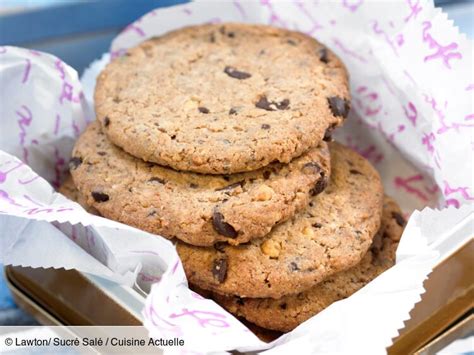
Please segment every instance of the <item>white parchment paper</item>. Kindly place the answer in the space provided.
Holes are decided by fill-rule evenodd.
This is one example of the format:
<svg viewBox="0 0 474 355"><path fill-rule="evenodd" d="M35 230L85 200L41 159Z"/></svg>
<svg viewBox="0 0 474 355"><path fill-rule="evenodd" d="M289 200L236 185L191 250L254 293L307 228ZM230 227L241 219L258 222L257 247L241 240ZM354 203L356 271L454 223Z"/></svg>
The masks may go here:
<svg viewBox="0 0 474 355"><path fill-rule="evenodd" d="M303 349L307 352L329 353L346 352L380 353L389 346L423 292L423 281L437 262L471 237L474 228L473 215L473 170L474 128L472 57L472 45L432 3L414 0L383 2L352 0L321 2L263 0L259 2L230 1L224 2L197 2L153 11L127 27L111 44L111 58L119 56L128 48L147 38L190 24L231 21L264 23L298 30L314 36L334 50L344 61L350 71L354 110L344 126L335 136L370 160L382 175L386 191L399 202L410 219L397 252L397 264L351 297L336 303L271 344L262 343L241 323L213 302L202 298L188 289L183 269L172 243L160 237L87 213L78 205L53 191L63 179L74 140L94 117L92 99L95 77L109 59L108 55L92 65L80 82L75 71L59 59L47 54L13 47L0 47L0 261L5 264L74 269L108 278L127 285L137 283L146 290L152 285L144 310L145 324L153 336L185 338L186 348L196 352L236 350L244 351L257 350L284 354Z"/></svg>

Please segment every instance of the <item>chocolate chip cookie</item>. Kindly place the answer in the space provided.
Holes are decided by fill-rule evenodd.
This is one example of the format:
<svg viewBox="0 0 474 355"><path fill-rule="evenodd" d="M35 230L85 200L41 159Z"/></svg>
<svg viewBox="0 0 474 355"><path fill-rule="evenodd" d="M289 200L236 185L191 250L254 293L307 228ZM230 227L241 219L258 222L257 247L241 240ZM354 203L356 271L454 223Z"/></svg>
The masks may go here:
<svg viewBox="0 0 474 355"><path fill-rule="evenodd" d="M185 28L146 41L131 49L123 56L112 61L98 77L95 93L95 109L105 133L112 142L136 157L180 170L211 174L227 174L255 170L276 161L287 163L321 141L326 131L340 125L348 114L350 103L347 72L341 61L328 49L314 39L301 33L260 25L238 24L207 24Z"/></svg>
<svg viewBox="0 0 474 355"><path fill-rule="evenodd" d="M266 297L279 298L290 293L298 293L308 289L335 273L348 269L359 263L369 248L376 233L380 227L383 201L383 188L378 174L369 162L353 151L337 143L331 143L331 177L329 185L321 194L314 196L306 210L275 228L264 238L253 240L246 245L232 246L218 244L213 248L202 248L178 243L177 250L181 258L188 280L199 287L223 294L262 298Z"/></svg>
<svg viewBox="0 0 474 355"><path fill-rule="evenodd" d="M229 175L208 175L180 172L135 158L109 142L96 121L89 126L76 143L70 163L71 174L78 189L85 198L87 204L97 209L102 216L169 238L174 237L194 245L208 246L218 242L238 244L266 235L275 225L291 217L307 206L312 196L320 193L326 186L330 172L330 158L327 143L323 143L287 164L273 163L264 168L251 172Z"/></svg>
<svg viewBox="0 0 474 355"><path fill-rule="evenodd" d="M348 297L360 289L394 264L396 249L405 225L405 221L398 205L392 199L385 197L381 228L374 239L369 250L360 263L348 270L335 274L308 290L295 295L285 296L279 299L263 298L265 299L251 298L229 297L216 294L213 296L217 302L232 313L239 317L243 317L249 321L265 328L281 331L289 331L335 302Z"/></svg>
<svg viewBox="0 0 474 355"><path fill-rule="evenodd" d="M76 188L72 179L71 175L68 174L66 178L58 189L58 191L66 197L75 202L79 204L88 212L92 214L98 214L97 210L93 207L87 205L86 200L79 192Z"/></svg>

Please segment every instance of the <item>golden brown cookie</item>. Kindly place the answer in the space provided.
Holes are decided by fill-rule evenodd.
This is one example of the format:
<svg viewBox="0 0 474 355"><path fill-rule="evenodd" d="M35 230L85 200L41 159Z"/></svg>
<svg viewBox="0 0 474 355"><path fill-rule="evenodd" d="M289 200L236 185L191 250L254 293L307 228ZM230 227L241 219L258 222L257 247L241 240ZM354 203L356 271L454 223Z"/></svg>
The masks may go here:
<svg viewBox="0 0 474 355"><path fill-rule="evenodd" d="M131 49L123 56L112 61L98 77L95 94L95 106L97 117L109 139L115 144L136 157L180 170L211 174L226 174L255 170L276 161L287 163L318 144L323 138L326 131L340 125L348 114L350 103L347 72L342 62L328 49L311 37L301 33L262 25L229 24L210 24L188 27L146 41Z"/></svg>
<svg viewBox="0 0 474 355"><path fill-rule="evenodd" d="M348 297L360 289L394 264L396 249L404 228L405 222L399 207L391 198L385 197L381 228L374 239L371 247L360 263L348 270L335 274L308 290L295 295L285 296L279 299L263 298L245 298L224 296L217 294L212 295L216 301L230 312L262 327L285 332L289 331L335 302Z"/></svg>
<svg viewBox="0 0 474 355"><path fill-rule="evenodd" d="M265 238L253 240L246 245L232 246L218 244L213 248L195 247L178 242L177 248L189 281L197 286L223 294L245 297L265 297L278 298L290 293L298 293L308 289L335 273L348 269L359 263L369 248L376 233L380 227L383 201L383 188L378 174L369 162L353 151L337 143L331 143L330 147L331 157L331 177L329 185L321 194L313 197L307 209L291 219L274 228Z"/></svg>
<svg viewBox="0 0 474 355"><path fill-rule="evenodd" d="M68 174L64 181L58 189L58 193L59 192L71 200L79 204L88 212L94 214L98 214L97 210L93 207L87 205L86 200L79 192L76 188L70 174Z"/></svg>
<svg viewBox="0 0 474 355"><path fill-rule="evenodd" d="M71 172L75 184L89 205L97 209L102 216L169 238L176 238L194 245L208 246L218 242L238 244L266 235L277 224L288 219L307 206L312 195L318 194L325 188L330 172L330 159L327 143L322 143L288 164L275 163L256 171L223 176L180 172L135 158L109 142L101 130L98 122L93 122L76 142L70 164Z"/></svg>

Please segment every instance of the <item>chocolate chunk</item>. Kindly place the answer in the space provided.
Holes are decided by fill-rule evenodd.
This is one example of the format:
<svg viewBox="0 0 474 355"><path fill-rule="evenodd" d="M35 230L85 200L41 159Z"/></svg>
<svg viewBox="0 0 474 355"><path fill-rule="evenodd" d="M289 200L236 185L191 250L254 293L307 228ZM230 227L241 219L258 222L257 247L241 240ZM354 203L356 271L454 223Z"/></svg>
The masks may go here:
<svg viewBox="0 0 474 355"><path fill-rule="evenodd" d="M227 35L229 38L235 38L235 33L233 32L228 32Z"/></svg>
<svg viewBox="0 0 474 355"><path fill-rule="evenodd" d="M211 43L215 43L216 38L215 40L215 34L213 33L211 33L209 39L209 40Z"/></svg>
<svg viewBox="0 0 474 355"><path fill-rule="evenodd" d="M394 218L399 226L404 227L406 223L405 218L400 214L396 212L392 212L392 218Z"/></svg>
<svg viewBox="0 0 474 355"><path fill-rule="evenodd" d="M218 242L214 244L214 247L217 251L222 252L225 250L225 246L228 244L225 242Z"/></svg>
<svg viewBox="0 0 474 355"><path fill-rule="evenodd" d="M269 105L273 104L267 100L266 96L261 96L259 100L255 105L258 108L263 109L269 111L273 111L276 110Z"/></svg>
<svg viewBox="0 0 474 355"><path fill-rule="evenodd" d="M297 44L297 42L296 41L292 39L288 39L287 42L289 44L293 46L296 46Z"/></svg>
<svg viewBox="0 0 474 355"><path fill-rule="evenodd" d="M105 194L105 193L93 191L91 194L93 198L96 202L105 202L109 200L109 195Z"/></svg>
<svg viewBox="0 0 474 355"><path fill-rule="evenodd" d="M271 172L267 170L266 169L263 173L264 180L265 179L269 179L271 175Z"/></svg>
<svg viewBox="0 0 474 355"><path fill-rule="evenodd" d="M105 127L108 127L110 123L110 119L106 116L104 119L104 122L103 123Z"/></svg>
<svg viewBox="0 0 474 355"><path fill-rule="evenodd" d="M231 179L230 175L224 175L222 176L225 181L230 181L230 177Z"/></svg>
<svg viewBox="0 0 474 355"><path fill-rule="evenodd" d="M357 175L363 175L361 172L355 169L351 169L348 171L352 174Z"/></svg>
<svg viewBox="0 0 474 355"><path fill-rule="evenodd" d="M337 125L334 124L332 125L326 129L323 139L324 141L329 142L333 141L332 134Z"/></svg>
<svg viewBox="0 0 474 355"><path fill-rule="evenodd" d="M107 153L104 151L98 151L97 154L101 156L105 156Z"/></svg>
<svg viewBox="0 0 474 355"><path fill-rule="evenodd" d="M282 100L281 102L269 101L268 100L266 96L261 96L255 105L258 108L263 109L269 111L275 111L276 109L280 110L284 110L288 109L290 101L287 99Z"/></svg>
<svg viewBox="0 0 474 355"><path fill-rule="evenodd" d="M321 168L320 165L315 162L309 162L305 164L304 163L302 170L305 173L309 173L316 174L321 172Z"/></svg>
<svg viewBox="0 0 474 355"><path fill-rule="evenodd" d="M318 180L314 187L310 192L312 196L318 195L320 193L327 187L328 181L327 177L325 176L324 172L321 172L321 176Z"/></svg>
<svg viewBox="0 0 474 355"><path fill-rule="evenodd" d="M196 189L200 186L199 185L194 183L190 183L190 188L195 189Z"/></svg>
<svg viewBox="0 0 474 355"><path fill-rule="evenodd" d="M271 126L268 124L262 124L261 127L262 129L266 130L270 129Z"/></svg>
<svg viewBox="0 0 474 355"><path fill-rule="evenodd" d="M152 209L147 215L147 217L151 217L157 214L157 213L156 209Z"/></svg>
<svg viewBox="0 0 474 355"><path fill-rule="evenodd" d="M287 303L283 303L279 305L280 309L285 310L287 309Z"/></svg>
<svg viewBox="0 0 474 355"><path fill-rule="evenodd" d="M323 47L319 51L319 58L321 61L322 62L327 64L329 62L328 53L327 49Z"/></svg>
<svg viewBox="0 0 474 355"><path fill-rule="evenodd" d="M234 108L234 107L229 110L229 115L237 115L238 111L237 112L237 108Z"/></svg>
<svg viewBox="0 0 474 355"><path fill-rule="evenodd" d="M230 77L241 80L247 79L251 77L251 74L250 74L246 72L240 71L235 68L230 66L226 66L224 70L225 73Z"/></svg>
<svg viewBox="0 0 474 355"><path fill-rule="evenodd" d="M150 182L156 182L161 184L165 184L167 182L163 179L158 177L152 177L147 181Z"/></svg>
<svg viewBox="0 0 474 355"><path fill-rule="evenodd" d="M214 260L212 268L212 272L214 279L220 283L221 283L225 281L227 272L227 261L225 258L222 258Z"/></svg>
<svg viewBox="0 0 474 355"><path fill-rule="evenodd" d="M321 228L322 226L322 224L320 223L315 223L311 225L315 228Z"/></svg>
<svg viewBox="0 0 474 355"><path fill-rule="evenodd" d="M221 191L230 190L239 187L243 187L245 184L245 180L241 180L241 181L236 182L224 187L216 189L215 191Z"/></svg>
<svg viewBox="0 0 474 355"><path fill-rule="evenodd" d="M83 161L82 158L78 157L72 157L69 162L69 166L70 170L74 170L79 166L81 165Z"/></svg>
<svg viewBox="0 0 474 355"><path fill-rule="evenodd" d="M244 299L240 297L236 296L236 303L239 305L243 306L244 304Z"/></svg>
<svg viewBox="0 0 474 355"><path fill-rule="evenodd" d="M332 112L335 117L339 116L345 118L346 118L349 112L350 107L350 103L348 100L335 96L333 97L329 97L328 100L329 105Z"/></svg>
<svg viewBox="0 0 474 355"><path fill-rule="evenodd" d="M224 216L220 213L216 211L214 211L212 219L212 224L215 230L220 234L227 237L233 238L237 237L238 234L232 226L224 221Z"/></svg>
<svg viewBox="0 0 474 355"><path fill-rule="evenodd" d="M289 266L290 266L290 270L292 271L296 271L300 270L296 262L291 262Z"/></svg>
<svg viewBox="0 0 474 355"><path fill-rule="evenodd" d="M204 114L208 114L210 112L208 108L204 107L198 107L199 112L203 113Z"/></svg>
<svg viewBox="0 0 474 355"><path fill-rule="evenodd" d="M276 103L277 108L280 110L286 110L288 107L290 102L289 99L285 99L279 103Z"/></svg>

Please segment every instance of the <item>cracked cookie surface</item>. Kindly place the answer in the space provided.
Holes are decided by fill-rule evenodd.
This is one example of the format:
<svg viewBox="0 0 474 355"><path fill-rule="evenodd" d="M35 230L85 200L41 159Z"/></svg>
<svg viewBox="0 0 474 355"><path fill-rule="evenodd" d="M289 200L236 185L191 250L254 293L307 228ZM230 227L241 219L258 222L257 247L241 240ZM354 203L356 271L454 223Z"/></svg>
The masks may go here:
<svg viewBox="0 0 474 355"><path fill-rule="evenodd" d="M264 299L231 297L215 294L214 297L216 301L230 312L239 317L243 317L261 327L284 332L290 331L303 322L337 301L348 297L363 287L383 272L394 265L396 250L406 222L398 205L390 197L385 197L381 227L373 241L369 250L360 263L348 270L335 274L308 290L295 295L285 296L279 299L263 298Z"/></svg>
<svg viewBox="0 0 474 355"><path fill-rule="evenodd" d="M80 137L75 145L70 163L71 174L78 189L88 205L98 210L101 215L168 238L174 237L194 245L208 246L218 242L238 244L266 235L277 224L291 217L308 205L312 195L320 193L326 186L330 173L330 157L327 143L321 142L319 147L311 149L306 153L287 164L275 163L255 171L230 175L208 175L180 172L135 158L112 144L102 132L98 122L93 122Z"/></svg>
<svg viewBox="0 0 474 355"><path fill-rule="evenodd" d="M202 288L229 295L238 295L242 297L265 297L278 298L289 293L296 293L306 290L333 274L347 269L357 264L366 253L380 225L383 200L383 188L378 174L369 162L353 151L337 143L330 143L331 161L331 178L328 186L321 194L314 196L306 209L287 221L277 226L264 238L253 240L248 244L236 246L217 245L213 248L203 248L177 243L177 250L181 258L189 282Z"/></svg>
<svg viewBox="0 0 474 355"><path fill-rule="evenodd" d="M260 25L228 24L208 24L181 29L146 41L131 49L123 56L112 61L98 77L95 94L95 106L97 117L110 140L134 156L179 170L211 174L227 174L258 169L275 161L287 163L321 141L326 131L340 125L347 115L350 104L347 72L341 61L328 49L314 39L301 33Z"/></svg>

